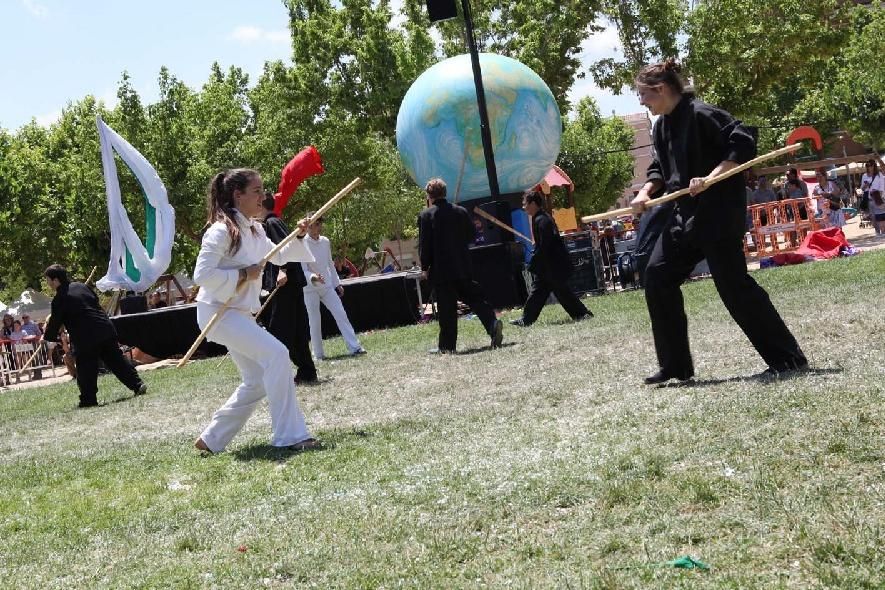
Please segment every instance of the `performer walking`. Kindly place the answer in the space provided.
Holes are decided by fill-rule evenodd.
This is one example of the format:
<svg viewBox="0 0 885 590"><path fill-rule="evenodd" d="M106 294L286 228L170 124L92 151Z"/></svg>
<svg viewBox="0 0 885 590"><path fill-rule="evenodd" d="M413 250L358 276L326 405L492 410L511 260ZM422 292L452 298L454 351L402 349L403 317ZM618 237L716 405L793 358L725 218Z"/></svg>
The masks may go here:
<svg viewBox="0 0 885 590"><path fill-rule="evenodd" d="M41 341L58 341L60 328L65 325L72 345L76 348L76 378L80 396L78 408L97 407L97 394L98 360L102 360L106 368L114 374L120 382L137 395L147 393L147 387L133 366L124 357L118 345L118 336L113 324L99 304L97 296L85 283L70 282L66 269L61 265L53 264L43 272L50 288L56 292L51 304L51 314Z"/></svg>
<svg viewBox="0 0 885 590"><path fill-rule="evenodd" d="M538 191L526 191L523 195L523 208L532 220L532 228L535 245L529 265L529 269L534 275L531 291L526 301L521 318L511 321L513 325L528 326L535 322L548 298L551 291L565 310L576 322L593 316L566 283L573 271L567 250L555 222L543 208L543 198Z"/></svg>
<svg viewBox="0 0 885 590"><path fill-rule="evenodd" d="M648 180L631 203L636 213L641 213L651 194L665 189L669 192L688 187L693 195L680 198L652 251L645 276L645 290L660 370L644 380L648 384L663 383L672 378L687 380L694 374L681 286L699 260L706 259L719 295L728 310L768 366L763 376L775 376L787 372L807 369L808 363L798 344L772 304L768 295L748 274L742 244L745 227L746 192L740 174L706 188L706 180L752 159L755 153L755 141L746 128L728 113L684 94L679 64L671 60L644 67L635 80L641 104L659 117L653 131L655 158L647 170Z"/></svg>
<svg viewBox="0 0 885 590"><path fill-rule="evenodd" d="M317 369L310 354L309 341L309 328L304 289L306 282L299 262L290 262L282 266L269 264L265 267L262 282L263 289L271 292L279 286L279 290L262 313L260 319L270 333L286 346L291 360L297 368L295 375L295 382L301 384L318 383ZM264 213L263 226L267 236L276 245L290 234L286 225L274 212L275 201L273 195L268 192L262 202Z"/></svg>
<svg viewBox="0 0 885 590"><path fill-rule="evenodd" d="M294 377L286 346L256 323L252 314L258 311L261 269L258 264L275 246L266 236L263 227L250 218L262 216L264 192L260 175L251 169L235 169L219 173L212 180L208 195L208 228L203 237L194 272L194 280L201 288L197 296L197 319L201 328L205 328L216 312L230 299L228 310L208 333L208 338L227 347L241 374L242 382L223 406L215 412L209 425L195 442L196 449L213 452L221 452L245 423L264 396L268 398L273 434L271 444L276 447L313 448L320 444L309 434L295 394ZM299 238L291 241L270 259L275 265L311 259ZM298 226L304 229L303 220Z"/></svg>
<svg viewBox="0 0 885 590"><path fill-rule="evenodd" d="M322 226L324 222L321 217L308 227L308 235L303 242L316 262L302 263L303 275L302 280L306 280L307 285L304 289L304 298L309 318L310 338L314 355L319 361L325 357L323 343L320 302L322 302L331 313L351 355L360 355L366 352L361 346L341 301L344 295L344 289L341 285L333 260L329 238L321 235ZM306 216L312 219L313 211Z"/></svg>
<svg viewBox="0 0 885 590"><path fill-rule="evenodd" d="M457 337L457 303L459 299L468 305L476 316L480 319L491 338L491 348L498 348L503 341L502 322L496 318L494 311L484 298L480 287L473 279L468 245L472 242L474 235L474 226L468 213L463 207L449 203L446 199L447 188L443 179L435 178L429 181L425 188L430 205L421 212L418 219L419 239L419 252L422 274L430 283L435 291L438 311L439 331L438 349L434 352L455 353Z"/></svg>

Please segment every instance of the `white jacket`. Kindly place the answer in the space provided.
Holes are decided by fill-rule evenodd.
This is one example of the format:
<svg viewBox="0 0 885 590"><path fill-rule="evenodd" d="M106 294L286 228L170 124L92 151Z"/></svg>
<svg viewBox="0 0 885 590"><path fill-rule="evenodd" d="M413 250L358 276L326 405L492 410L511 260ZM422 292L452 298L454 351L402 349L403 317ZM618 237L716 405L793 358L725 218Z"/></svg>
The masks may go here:
<svg viewBox="0 0 885 590"><path fill-rule="evenodd" d="M335 289L339 286L340 282L332 257L330 240L326 237L322 236L315 240L308 235L304 238L303 242L307 249L313 257L314 261L309 263L303 263L302 267L307 281L307 285L304 291L314 291L329 288ZM311 276L316 273L321 274L325 280L325 284L317 283L315 284L311 283Z"/></svg>
<svg viewBox="0 0 885 590"><path fill-rule="evenodd" d="M213 223L204 234L193 277L200 287L196 301L221 306L230 299L230 307L253 313L260 309L259 297L261 286L261 278L250 281L237 293L239 270L258 263L276 246L267 238L261 223L248 219L240 213L236 213L242 243L236 253L230 254L231 239L225 224L220 221ZM269 260L276 265L282 265L288 262L313 262L313 258L300 239L293 239Z"/></svg>

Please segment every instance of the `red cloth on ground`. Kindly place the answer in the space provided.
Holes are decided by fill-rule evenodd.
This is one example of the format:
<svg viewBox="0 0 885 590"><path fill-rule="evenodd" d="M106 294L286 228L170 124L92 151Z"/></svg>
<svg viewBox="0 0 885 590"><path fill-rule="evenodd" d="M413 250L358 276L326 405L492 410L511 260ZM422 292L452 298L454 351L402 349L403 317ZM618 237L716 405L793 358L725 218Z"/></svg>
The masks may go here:
<svg viewBox="0 0 885 590"><path fill-rule="evenodd" d="M778 254L771 256L775 266L782 266L800 264L806 262L806 256L798 254L797 252L789 252Z"/></svg>
<svg viewBox="0 0 885 590"><path fill-rule="evenodd" d="M832 227L821 230L809 232L795 253L805 256L812 256L817 259L828 259L838 257L842 248L850 247L850 243L847 241L843 232L840 227Z"/></svg>
<svg viewBox="0 0 885 590"><path fill-rule="evenodd" d="M310 176L323 173L324 171L320 154L314 146L309 146L297 154L282 170L278 192L274 196L275 202L274 213L280 216L283 209L303 181Z"/></svg>

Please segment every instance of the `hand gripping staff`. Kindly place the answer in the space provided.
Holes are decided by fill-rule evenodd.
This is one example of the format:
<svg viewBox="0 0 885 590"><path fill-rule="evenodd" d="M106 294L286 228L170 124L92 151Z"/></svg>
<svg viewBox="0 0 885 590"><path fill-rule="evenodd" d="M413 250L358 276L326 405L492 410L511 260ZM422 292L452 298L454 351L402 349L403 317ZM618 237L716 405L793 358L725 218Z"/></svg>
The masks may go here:
<svg viewBox="0 0 885 590"><path fill-rule="evenodd" d="M799 142L760 156L730 170L705 181L705 188L750 168L763 162L797 150L802 146ZM611 219L633 213L632 207L626 207L588 216L581 217L582 223ZM671 201L691 193L687 187L672 193L645 202L646 209Z"/></svg>
<svg viewBox="0 0 885 590"><path fill-rule="evenodd" d="M186 364L210 331L221 318L228 308L231 300L237 296L233 295L212 317L188 351L176 366L180 368ZM309 218L308 225L312 224L323 215L361 183L361 179L357 177L334 196ZM281 241L263 257L258 266L262 267L280 250L292 240L302 235L302 230L298 228ZM237 292L246 285L246 280L237 287Z"/></svg>

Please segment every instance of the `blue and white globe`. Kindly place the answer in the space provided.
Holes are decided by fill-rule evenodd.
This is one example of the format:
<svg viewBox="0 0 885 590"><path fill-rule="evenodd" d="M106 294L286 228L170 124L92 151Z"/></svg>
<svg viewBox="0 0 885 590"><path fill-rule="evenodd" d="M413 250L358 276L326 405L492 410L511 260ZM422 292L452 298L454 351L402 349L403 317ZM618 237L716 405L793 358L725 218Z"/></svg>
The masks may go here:
<svg viewBox="0 0 885 590"><path fill-rule="evenodd" d="M430 178L441 177L449 186L449 198L454 199L462 163L464 167L458 199L463 201L490 195L480 131L480 122L470 57L466 54L440 61L420 75L405 95L398 114L396 136L400 158L413 180L422 188ZM480 58L499 186L501 194L521 192L538 184L554 164L559 154L562 131L561 114L552 92L537 74L519 61L495 54L481 53Z"/></svg>

